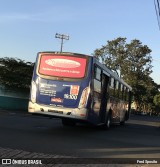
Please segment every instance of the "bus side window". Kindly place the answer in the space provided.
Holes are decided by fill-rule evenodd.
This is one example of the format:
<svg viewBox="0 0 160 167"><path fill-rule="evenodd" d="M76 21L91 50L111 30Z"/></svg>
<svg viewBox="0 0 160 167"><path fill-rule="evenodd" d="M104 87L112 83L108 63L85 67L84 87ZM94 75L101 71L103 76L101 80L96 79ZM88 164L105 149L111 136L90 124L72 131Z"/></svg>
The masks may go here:
<svg viewBox="0 0 160 167"><path fill-rule="evenodd" d="M94 72L94 78L100 81L101 81L101 69L96 66L95 65Z"/></svg>
<svg viewBox="0 0 160 167"><path fill-rule="evenodd" d="M121 87L122 93L122 100L124 100L124 85L122 83Z"/></svg>
<svg viewBox="0 0 160 167"><path fill-rule="evenodd" d="M122 92L123 88L123 86L120 82L119 85L119 97L122 101L123 95L123 90Z"/></svg>
<svg viewBox="0 0 160 167"><path fill-rule="evenodd" d="M124 85L124 89L123 92L124 90L123 96L123 100L127 101L126 100L126 87Z"/></svg>
<svg viewBox="0 0 160 167"><path fill-rule="evenodd" d="M96 66L94 66L94 91L98 93L101 93L101 87L102 89L101 85L102 87L101 80L101 75L102 77L101 73L101 69Z"/></svg>
<svg viewBox="0 0 160 167"><path fill-rule="evenodd" d="M129 89L127 87L126 92L126 99L128 102L129 98Z"/></svg>
<svg viewBox="0 0 160 167"><path fill-rule="evenodd" d="M110 80L109 88L109 92L110 96L114 96L114 78L111 77Z"/></svg>
<svg viewBox="0 0 160 167"><path fill-rule="evenodd" d="M129 97L129 89L127 88L125 88L124 92L125 90L125 100L128 101Z"/></svg>
<svg viewBox="0 0 160 167"><path fill-rule="evenodd" d="M118 99L119 95L119 83L120 82L116 81L115 86L115 95Z"/></svg>

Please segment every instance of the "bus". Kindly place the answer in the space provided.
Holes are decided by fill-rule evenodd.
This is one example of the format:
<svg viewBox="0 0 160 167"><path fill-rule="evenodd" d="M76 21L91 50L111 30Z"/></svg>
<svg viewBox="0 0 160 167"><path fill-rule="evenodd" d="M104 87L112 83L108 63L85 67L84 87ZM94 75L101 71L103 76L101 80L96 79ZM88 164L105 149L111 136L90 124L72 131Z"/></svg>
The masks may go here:
<svg viewBox="0 0 160 167"><path fill-rule="evenodd" d="M28 108L29 113L52 117L61 118L63 125L74 125L79 122L87 122L93 125L100 125L106 129L109 129L112 123L117 123L124 124L129 118L131 107L131 96L132 88L126 83L114 72L110 70L104 65L99 62L96 58L92 56L75 53L65 52L38 52L34 68L31 84L30 96Z"/></svg>

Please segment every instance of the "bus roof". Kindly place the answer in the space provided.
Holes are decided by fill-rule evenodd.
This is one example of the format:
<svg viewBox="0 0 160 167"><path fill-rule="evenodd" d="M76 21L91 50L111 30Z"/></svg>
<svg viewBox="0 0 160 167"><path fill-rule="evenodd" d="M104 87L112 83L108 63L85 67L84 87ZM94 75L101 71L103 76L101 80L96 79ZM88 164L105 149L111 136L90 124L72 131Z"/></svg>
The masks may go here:
<svg viewBox="0 0 160 167"><path fill-rule="evenodd" d="M53 54L66 55L73 55L82 56L93 57L93 56L85 54L77 53L69 52L65 52L51 51L45 51L41 52L38 52L38 54Z"/></svg>

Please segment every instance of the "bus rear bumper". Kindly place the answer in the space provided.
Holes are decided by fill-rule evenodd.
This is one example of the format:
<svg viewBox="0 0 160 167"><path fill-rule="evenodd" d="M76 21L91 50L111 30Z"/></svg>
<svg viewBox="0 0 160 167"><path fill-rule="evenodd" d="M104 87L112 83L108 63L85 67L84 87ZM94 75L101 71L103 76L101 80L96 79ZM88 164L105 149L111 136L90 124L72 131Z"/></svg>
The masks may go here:
<svg viewBox="0 0 160 167"><path fill-rule="evenodd" d="M29 100L28 108L28 112L34 114L41 114L46 116L50 116L62 118L64 117L69 118L76 119L87 120L87 109L85 108L80 109L78 108L67 108L61 107L49 106L49 107L44 105L36 104L38 103L33 103L30 101Z"/></svg>

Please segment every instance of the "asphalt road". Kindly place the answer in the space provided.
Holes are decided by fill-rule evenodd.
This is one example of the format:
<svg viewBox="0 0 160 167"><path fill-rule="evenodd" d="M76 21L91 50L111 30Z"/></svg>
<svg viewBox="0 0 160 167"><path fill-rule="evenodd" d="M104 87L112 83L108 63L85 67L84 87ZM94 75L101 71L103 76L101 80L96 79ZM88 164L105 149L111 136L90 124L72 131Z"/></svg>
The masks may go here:
<svg viewBox="0 0 160 167"><path fill-rule="evenodd" d="M33 116L27 113L21 112L10 112L0 111L0 156L4 158L11 157L15 157L19 155L34 157L50 155L52 157L68 157L91 158L156 158L160 158L160 118L145 116L139 116L132 115L130 120L123 126L117 125L113 125L109 131L102 130L101 128L94 127L87 125L82 125L80 124L74 127L63 127L60 119L52 119L44 117L39 117Z"/></svg>

